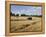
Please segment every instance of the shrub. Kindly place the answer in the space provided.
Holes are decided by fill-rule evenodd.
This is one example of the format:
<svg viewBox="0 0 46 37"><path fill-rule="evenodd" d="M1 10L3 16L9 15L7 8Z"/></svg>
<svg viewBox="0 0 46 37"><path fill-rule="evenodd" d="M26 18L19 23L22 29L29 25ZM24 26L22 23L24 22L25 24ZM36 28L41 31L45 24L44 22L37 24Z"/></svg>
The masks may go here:
<svg viewBox="0 0 46 37"><path fill-rule="evenodd" d="M31 16L30 18L29 16L28 20L32 20Z"/></svg>

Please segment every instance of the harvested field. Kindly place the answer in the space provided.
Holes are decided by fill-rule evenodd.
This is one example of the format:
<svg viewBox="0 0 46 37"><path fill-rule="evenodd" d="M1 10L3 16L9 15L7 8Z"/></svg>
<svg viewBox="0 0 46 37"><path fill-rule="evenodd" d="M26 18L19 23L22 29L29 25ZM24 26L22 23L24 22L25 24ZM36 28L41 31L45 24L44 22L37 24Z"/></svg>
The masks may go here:
<svg viewBox="0 0 46 37"><path fill-rule="evenodd" d="M30 17L27 17L23 16L24 17L20 16L20 17L11 16L11 29L10 27L12 33L13 32L40 32L41 30L41 17L31 17L33 19L31 20L26 19Z"/></svg>

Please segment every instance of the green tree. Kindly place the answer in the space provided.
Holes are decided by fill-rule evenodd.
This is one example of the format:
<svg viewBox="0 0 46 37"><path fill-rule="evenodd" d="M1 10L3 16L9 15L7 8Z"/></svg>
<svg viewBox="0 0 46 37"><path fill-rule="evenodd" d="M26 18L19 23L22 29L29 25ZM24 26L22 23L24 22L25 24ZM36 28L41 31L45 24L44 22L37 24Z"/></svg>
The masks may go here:
<svg viewBox="0 0 46 37"><path fill-rule="evenodd" d="M19 16L19 14L14 15L17 16Z"/></svg>

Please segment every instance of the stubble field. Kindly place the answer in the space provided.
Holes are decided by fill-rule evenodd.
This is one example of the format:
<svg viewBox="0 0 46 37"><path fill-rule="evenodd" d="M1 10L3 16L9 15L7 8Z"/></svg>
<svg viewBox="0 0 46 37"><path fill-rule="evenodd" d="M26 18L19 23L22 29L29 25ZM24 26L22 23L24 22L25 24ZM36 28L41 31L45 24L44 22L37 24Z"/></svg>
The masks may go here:
<svg viewBox="0 0 46 37"><path fill-rule="evenodd" d="M28 20L27 18L29 17L22 16L24 17L19 17L11 16L11 26L10 30L11 28L11 32L40 32L41 30L41 17L32 17L32 20Z"/></svg>

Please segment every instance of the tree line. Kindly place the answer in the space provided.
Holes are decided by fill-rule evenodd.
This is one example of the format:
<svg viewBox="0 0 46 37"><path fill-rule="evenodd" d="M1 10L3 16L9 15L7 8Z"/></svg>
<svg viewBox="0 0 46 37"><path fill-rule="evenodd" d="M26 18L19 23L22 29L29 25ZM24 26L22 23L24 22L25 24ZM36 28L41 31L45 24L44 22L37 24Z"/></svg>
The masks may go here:
<svg viewBox="0 0 46 37"><path fill-rule="evenodd" d="M16 15L12 13L9 14L12 16L19 16L19 14L16 14ZM25 14L21 14L21 16L28 16Z"/></svg>
<svg viewBox="0 0 46 37"><path fill-rule="evenodd" d="M31 15L21 14L21 16L30 16L41 17L43 15ZM16 14L16 15L11 12L10 15L13 16L19 16L19 14Z"/></svg>

